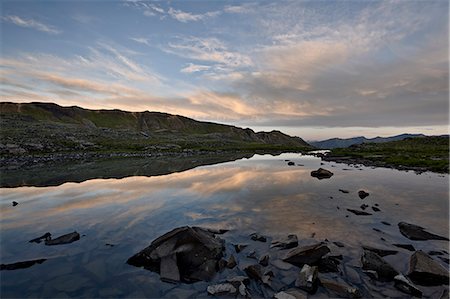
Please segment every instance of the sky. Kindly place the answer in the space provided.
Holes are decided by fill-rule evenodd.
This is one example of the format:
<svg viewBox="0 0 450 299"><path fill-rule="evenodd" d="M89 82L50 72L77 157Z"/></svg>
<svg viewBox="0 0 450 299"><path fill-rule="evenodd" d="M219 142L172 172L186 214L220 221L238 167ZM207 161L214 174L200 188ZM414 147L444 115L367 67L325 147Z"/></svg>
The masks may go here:
<svg viewBox="0 0 450 299"><path fill-rule="evenodd" d="M277 130L309 140L318 140L336 137L346 138L363 135L367 137L386 136L404 133L449 134L449 1L156 1L7 1L1 0L1 55L0 59L1 101L25 102L38 101L94 109L120 109L130 111L157 111L266 131Z"/></svg>

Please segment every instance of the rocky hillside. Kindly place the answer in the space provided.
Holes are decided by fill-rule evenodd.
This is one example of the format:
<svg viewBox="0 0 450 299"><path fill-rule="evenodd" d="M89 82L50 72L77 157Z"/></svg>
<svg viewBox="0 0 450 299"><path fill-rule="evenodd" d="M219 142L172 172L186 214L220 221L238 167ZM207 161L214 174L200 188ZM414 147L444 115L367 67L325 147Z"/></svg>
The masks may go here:
<svg viewBox="0 0 450 299"><path fill-rule="evenodd" d="M130 112L118 110L90 110L77 107L64 107L51 103L18 103L2 102L0 106L0 132L1 136L0 151L2 155L15 155L29 153L45 153L82 151L111 151L115 152L130 151L159 151L163 150L178 151L192 149L211 150L272 149L283 150L287 149L294 150L309 148L309 144L299 137L292 137L277 131L257 133L250 129L244 129L233 126L208 122L197 121L186 117L156 112Z"/></svg>

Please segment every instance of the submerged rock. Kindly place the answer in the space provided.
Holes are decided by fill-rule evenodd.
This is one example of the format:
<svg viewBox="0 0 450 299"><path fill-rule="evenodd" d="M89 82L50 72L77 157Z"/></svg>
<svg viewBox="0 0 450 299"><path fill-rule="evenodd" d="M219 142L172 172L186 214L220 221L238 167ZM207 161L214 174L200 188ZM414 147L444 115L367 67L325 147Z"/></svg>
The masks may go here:
<svg viewBox="0 0 450 299"><path fill-rule="evenodd" d="M322 286L334 293L340 297L347 298L362 298L361 293L358 288L353 287L349 285L344 282L338 282L327 279L320 278L320 282Z"/></svg>
<svg viewBox="0 0 450 299"><path fill-rule="evenodd" d="M269 247L273 248L277 247L281 249L290 249L298 246L298 239L296 235L294 234L290 234L285 238L281 240L272 242L271 246Z"/></svg>
<svg viewBox="0 0 450 299"><path fill-rule="evenodd" d="M37 238L33 239L28 242L33 243L41 243L43 239L44 240L51 240L51 234L48 232L43 235Z"/></svg>
<svg viewBox="0 0 450 299"><path fill-rule="evenodd" d="M363 211L361 211L352 209L348 209L346 210L356 215L361 216L366 216L371 215L373 214Z"/></svg>
<svg viewBox="0 0 450 299"><path fill-rule="evenodd" d="M361 190L359 191L358 192L358 196L361 198L359 199L363 199L369 196L369 193L364 191L365 190Z"/></svg>
<svg viewBox="0 0 450 299"><path fill-rule="evenodd" d="M422 297L422 291L415 286L409 279L402 274L400 274L394 277L395 287L401 291L408 294L412 295L416 297Z"/></svg>
<svg viewBox="0 0 450 299"><path fill-rule="evenodd" d="M393 255L398 253L398 251L394 250L384 249L376 248L369 246L363 246L363 249L366 250L373 252L377 254L381 257L383 257L389 255Z"/></svg>
<svg viewBox="0 0 450 299"><path fill-rule="evenodd" d="M409 239L414 240L445 240L449 241L449 239L432 233L427 232L424 228L413 224L411 224L404 222L399 222L398 225L400 231L402 235L403 235Z"/></svg>
<svg viewBox="0 0 450 299"><path fill-rule="evenodd" d="M71 233L63 235L55 239L46 239L45 241L45 245L57 245L68 244L76 241L80 239L80 237L79 233L75 231Z"/></svg>
<svg viewBox="0 0 450 299"><path fill-rule="evenodd" d="M306 264L302 267L302 268L298 275L298 276L295 282L295 286L304 290L310 293L311 293L315 292L317 288L317 284L318 268L315 266L310 266Z"/></svg>
<svg viewBox="0 0 450 299"><path fill-rule="evenodd" d="M393 279L398 273L395 269L377 254L371 251L366 250L365 249L361 259L362 265L362 270L371 270L377 273L378 280L385 281L392 281Z"/></svg>
<svg viewBox="0 0 450 299"><path fill-rule="evenodd" d="M31 267L36 264L41 264L47 260L48 259L39 259L35 260L32 260L19 262L8 264L1 264L0 266L0 270L12 270L23 269Z"/></svg>
<svg viewBox="0 0 450 299"><path fill-rule="evenodd" d="M235 244L234 246L236 253L239 253L249 245L247 244Z"/></svg>
<svg viewBox="0 0 450 299"><path fill-rule="evenodd" d="M296 248L287 253L283 260L284 261L295 265L300 267L304 265L304 264L313 265L319 262L320 259L325 255L331 251L327 246L322 243L317 243L317 244L306 246Z"/></svg>
<svg viewBox="0 0 450 299"><path fill-rule="evenodd" d="M175 282L180 281L189 283L202 280L207 281L211 280L218 268L218 263L222 257L224 248L223 241L208 230L197 227L192 227L184 226L173 230L154 240L149 246L127 260L128 264L138 267L143 267L148 270L159 273L162 281Z"/></svg>
<svg viewBox="0 0 450 299"><path fill-rule="evenodd" d="M441 265L424 252L419 250L412 255L410 259L409 271L408 276L411 280L420 285L449 285L449 274L448 270L444 269Z"/></svg>
<svg viewBox="0 0 450 299"><path fill-rule="evenodd" d="M252 240L255 241L266 242L267 240L267 238L266 237L261 235L257 233L254 233L250 235Z"/></svg>
<svg viewBox="0 0 450 299"><path fill-rule="evenodd" d="M327 179L334 175L333 174L331 171L322 168L318 168L320 169L311 172L311 176L314 177L315 177L320 180L323 179Z"/></svg>

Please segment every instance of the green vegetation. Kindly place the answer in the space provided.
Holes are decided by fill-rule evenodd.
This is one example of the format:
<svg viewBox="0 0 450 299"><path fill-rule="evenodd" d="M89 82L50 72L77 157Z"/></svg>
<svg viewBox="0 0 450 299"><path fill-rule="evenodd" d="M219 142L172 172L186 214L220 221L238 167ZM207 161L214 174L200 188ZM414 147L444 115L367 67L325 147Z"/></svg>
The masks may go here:
<svg viewBox="0 0 450 299"><path fill-rule="evenodd" d="M408 167L412 168L416 167L438 172L449 172L449 136L430 136L424 137L409 138L399 141L395 141L383 143L365 143L358 145L354 145L347 148L339 148L331 150L330 156L333 158L348 157L360 159L369 162L380 162L387 165Z"/></svg>

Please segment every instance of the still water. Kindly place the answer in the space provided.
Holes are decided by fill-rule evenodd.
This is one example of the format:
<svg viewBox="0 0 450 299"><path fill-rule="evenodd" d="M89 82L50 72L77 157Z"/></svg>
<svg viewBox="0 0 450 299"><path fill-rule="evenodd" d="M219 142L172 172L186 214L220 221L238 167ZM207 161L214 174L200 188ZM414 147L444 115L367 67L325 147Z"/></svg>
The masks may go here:
<svg viewBox="0 0 450 299"><path fill-rule="evenodd" d="M341 253L350 258L345 260L345 267L353 267L361 276L360 265L361 245L391 248L393 243L413 244L416 249L431 250L448 250L448 241L410 241L400 234L396 223L403 221L419 225L436 234L447 236L449 232L449 189L448 175L429 173L420 174L383 168L353 167L328 161L321 165L320 159L313 156L286 153L278 156L262 155L156 176L133 176L116 179L90 179L79 183L67 182L57 186L21 187L0 189L1 227L1 264L38 259L48 259L43 263L24 269L1 272L1 297L39 297L43 298L84 297L161 297L194 298L207 296L205 282L175 285L159 281L158 274L125 264L127 259L151 243L155 238L177 227L185 225L230 229L222 238L230 243L248 240L248 235L254 231L269 236L269 240L288 234L297 234L301 245L326 239L345 243L345 248L333 248L332 252ZM80 232L81 240L70 244L55 246L27 242L49 231L54 237L74 231ZM407 272L410 252L395 248L401 252L386 259L402 272ZM356 216L345 209L358 209L363 202L371 206L378 204L380 212L369 210L373 216ZM334 174L330 179L319 180L310 176L310 172L320 167L331 170ZM366 286L372 294L387 295L381 286ZM357 196L358 189L368 191L371 195L363 200ZM433 297L441 288L427 288L425 296ZM231 272L218 274L215 280L228 276ZM294 161L296 166L287 166L286 160ZM235 274L243 273L239 267L231 271ZM339 189L349 190L349 194L341 193ZM387 294L396 294L392 287ZM12 207L12 201L17 201L19 205Z"/></svg>

